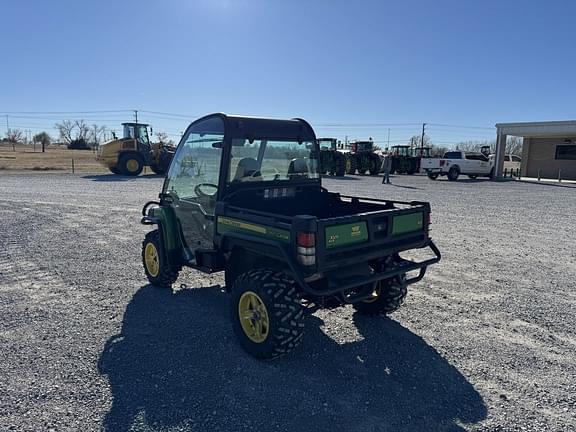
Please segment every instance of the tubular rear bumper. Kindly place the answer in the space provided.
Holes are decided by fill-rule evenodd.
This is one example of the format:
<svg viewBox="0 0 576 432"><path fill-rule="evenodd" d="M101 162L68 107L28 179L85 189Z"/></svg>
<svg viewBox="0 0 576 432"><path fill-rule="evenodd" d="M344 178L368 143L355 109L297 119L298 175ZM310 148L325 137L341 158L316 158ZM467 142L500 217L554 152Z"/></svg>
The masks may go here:
<svg viewBox="0 0 576 432"><path fill-rule="evenodd" d="M318 289L311 286L303 279L298 281L305 292L315 295L325 296L364 286L371 284L413 271L418 271L418 275L408 278L405 282L407 285L415 283L421 280L424 276L428 266L436 263L441 260L441 253L431 239L428 244L423 247L429 247L435 256L420 262L416 262L405 260L401 260L393 267L381 272L376 272L364 277L355 277L351 279L332 280L327 289Z"/></svg>

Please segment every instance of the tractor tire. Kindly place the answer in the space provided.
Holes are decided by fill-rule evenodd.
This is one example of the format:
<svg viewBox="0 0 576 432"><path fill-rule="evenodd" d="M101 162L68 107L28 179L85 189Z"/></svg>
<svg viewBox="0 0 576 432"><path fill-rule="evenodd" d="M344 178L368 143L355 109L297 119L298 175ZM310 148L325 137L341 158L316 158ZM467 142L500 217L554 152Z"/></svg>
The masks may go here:
<svg viewBox="0 0 576 432"><path fill-rule="evenodd" d="M366 154L360 154L358 155L358 159L357 170L359 175L364 175L369 171L370 165L370 157Z"/></svg>
<svg viewBox="0 0 576 432"><path fill-rule="evenodd" d="M408 165L407 172L408 175L413 175L418 171L417 164L415 161L411 161Z"/></svg>
<svg viewBox="0 0 576 432"><path fill-rule="evenodd" d="M338 152L335 156L335 175L341 177L345 175L346 173L346 159L344 155Z"/></svg>
<svg viewBox="0 0 576 432"><path fill-rule="evenodd" d="M439 174L437 173L428 172L427 175L430 180L436 180L438 178Z"/></svg>
<svg viewBox="0 0 576 432"><path fill-rule="evenodd" d="M300 302L296 283L284 273L268 269L254 269L242 274L235 280L232 291L231 312L234 330L243 349L254 357L261 359L273 359L287 354L300 344L304 334L304 308Z"/></svg>
<svg viewBox="0 0 576 432"><path fill-rule="evenodd" d="M449 181L457 181L458 177L459 177L460 171L458 167L451 167L448 172L447 176Z"/></svg>
<svg viewBox="0 0 576 432"><path fill-rule="evenodd" d="M121 156L118 162L118 169L121 174L129 176L138 176L142 171L144 167L144 161L142 156L136 153L130 153Z"/></svg>
<svg viewBox="0 0 576 432"><path fill-rule="evenodd" d="M402 304L407 294L407 286L404 282L406 276L403 274L390 279L392 280L381 281L375 291L373 298L352 304L353 306L360 314L371 316L385 315L395 312Z"/></svg>
<svg viewBox="0 0 576 432"><path fill-rule="evenodd" d="M150 167L153 172L158 175L165 175L168 169L168 167L155 164L151 164Z"/></svg>
<svg viewBox="0 0 576 432"><path fill-rule="evenodd" d="M142 245L142 260L145 273L150 283L155 286L161 288L171 288L172 284L177 280L179 272L168 265L165 258L161 252L162 250L159 230L155 230L146 234L145 238Z"/></svg>
<svg viewBox="0 0 576 432"><path fill-rule="evenodd" d="M381 163L380 159L377 154L371 154L370 157L370 164L369 171L370 175L374 176L379 174L380 172Z"/></svg>
<svg viewBox="0 0 576 432"><path fill-rule="evenodd" d="M353 175L357 174L356 173L357 167L357 163L356 158L352 155L346 155L346 174Z"/></svg>
<svg viewBox="0 0 576 432"><path fill-rule="evenodd" d="M118 170L118 168L117 167L109 167L110 172L113 172L111 173L118 175L122 173Z"/></svg>

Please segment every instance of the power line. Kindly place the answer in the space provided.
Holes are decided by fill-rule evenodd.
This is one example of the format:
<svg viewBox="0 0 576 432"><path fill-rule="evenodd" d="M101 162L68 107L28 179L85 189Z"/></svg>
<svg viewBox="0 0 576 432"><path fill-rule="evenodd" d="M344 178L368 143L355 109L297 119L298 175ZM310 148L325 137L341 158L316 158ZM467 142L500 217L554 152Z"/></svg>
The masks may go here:
<svg viewBox="0 0 576 432"><path fill-rule="evenodd" d="M0 111L1 115L28 114L55 114L53 115L62 114L82 114L105 113L114 113L129 112L133 112L133 110L95 110L93 111L24 111L16 112Z"/></svg>
<svg viewBox="0 0 576 432"><path fill-rule="evenodd" d="M432 126L447 127L451 128L472 129L491 130L495 130L495 127L491 127L473 126L466 126L458 125L444 124L428 123L428 125Z"/></svg>

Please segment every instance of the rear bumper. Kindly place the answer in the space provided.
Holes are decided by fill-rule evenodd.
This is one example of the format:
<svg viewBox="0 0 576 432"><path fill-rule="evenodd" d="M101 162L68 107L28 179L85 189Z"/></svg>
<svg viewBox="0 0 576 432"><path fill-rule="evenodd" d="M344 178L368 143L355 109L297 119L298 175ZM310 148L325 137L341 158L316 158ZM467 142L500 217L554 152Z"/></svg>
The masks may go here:
<svg viewBox="0 0 576 432"><path fill-rule="evenodd" d="M413 271L418 271L417 275L406 279L405 283L408 285L420 281L425 275L428 266L438 263L441 259L441 253L431 239L424 247L430 249L434 256L423 261L416 262L405 260L400 260L396 265L381 272L375 272L369 275L362 277L356 277L345 279L330 279L330 282L326 288L319 288L312 286L303 279L297 276L298 281L304 292L314 295L321 296L330 295L365 286L403 274Z"/></svg>

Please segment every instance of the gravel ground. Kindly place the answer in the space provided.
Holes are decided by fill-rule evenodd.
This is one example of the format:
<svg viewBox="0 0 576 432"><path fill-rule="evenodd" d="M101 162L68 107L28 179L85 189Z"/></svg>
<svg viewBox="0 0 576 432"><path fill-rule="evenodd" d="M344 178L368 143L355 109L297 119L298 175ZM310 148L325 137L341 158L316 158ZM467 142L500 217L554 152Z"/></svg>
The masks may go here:
<svg viewBox="0 0 576 432"><path fill-rule="evenodd" d="M393 186L381 186L379 178L361 177L325 180L327 188L358 196L431 201L433 212L433 237L444 254L442 262L430 269L424 280L412 286L405 305L388 320L356 316L350 307L316 313L308 318L304 345L294 354L274 362L260 362L246 355L237 344L230 323L227 296L221 292L222 276L185 271L178 282L186 285L173 293L148 286L140 264L140 244L147 229L138 223L142 203L157 196L162 179L150 176L128 179L110 175L39 175L0 176L0 424L0 430L37 431L253 431L546 431L576 431L576 257L575 188L512 182L498 184L486 181L431 181L424 177L392 177Z"/></svg>

